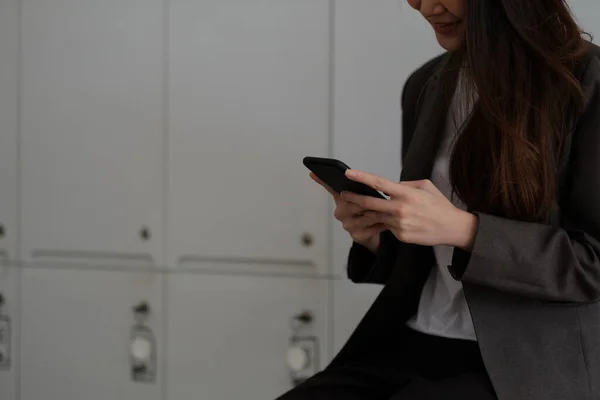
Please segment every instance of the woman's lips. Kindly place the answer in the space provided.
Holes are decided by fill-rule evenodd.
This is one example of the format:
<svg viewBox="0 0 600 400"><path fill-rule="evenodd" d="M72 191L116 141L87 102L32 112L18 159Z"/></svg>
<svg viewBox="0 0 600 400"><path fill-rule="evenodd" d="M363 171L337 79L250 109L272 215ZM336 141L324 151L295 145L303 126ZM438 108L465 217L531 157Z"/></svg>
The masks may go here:
<svg viewBox="0 0 600 400"><path fill-rule="evenodd" d="M450 36L456 34L459 24L460 26L461 21L454 21L456 22L446 23L433 23L432 25L436 33L441 34L439 35Z"/></svg>

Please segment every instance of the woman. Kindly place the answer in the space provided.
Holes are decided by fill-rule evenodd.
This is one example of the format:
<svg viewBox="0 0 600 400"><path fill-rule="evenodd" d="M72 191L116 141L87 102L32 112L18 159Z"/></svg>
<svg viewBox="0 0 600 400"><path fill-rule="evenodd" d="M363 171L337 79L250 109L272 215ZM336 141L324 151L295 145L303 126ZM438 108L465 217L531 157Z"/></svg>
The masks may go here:
<svg viewBox="0 0 600 400"><path fill-rule="evenodd" d="M349 193L337 194L329 189L337 205L335 215L354 239L347 270L352 281L386 285L341 352L325 370L279 399L283 400L318 399L372 400L381 399L413 399L588 400L600 398L600 50L584 39L563 0L407 0L431 24L446 54L427 63L409 77L403 92L403 169L400 184L360 171L349 171L347 176L388 194L389 201Z"/></svg>

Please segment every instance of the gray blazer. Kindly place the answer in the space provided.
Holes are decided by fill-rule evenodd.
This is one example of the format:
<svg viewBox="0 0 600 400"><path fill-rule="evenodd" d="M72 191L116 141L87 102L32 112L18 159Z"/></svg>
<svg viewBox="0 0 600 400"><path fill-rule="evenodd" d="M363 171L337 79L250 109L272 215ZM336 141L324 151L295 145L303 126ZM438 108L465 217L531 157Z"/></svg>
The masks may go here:
<svg viewBox="0 0 600 400"><path fill-rule="evenodd" d="M493 386L500 400L600 400L600 48L590 44L590 49L577 77L582 84L585 96L585 112L572 125L568 162L560 167L564 180L559 193L561 212L549 218L546 224L527 223L479 213L479 227L472 253L456 249L450 271L463 285L482 355ZM364 355L372 349L394 339L394 335L417 310L421 290L435 261L431 247L406 244L385 232L377 256L355 243L351 249L348 262L348 275L354 282L386 284L381 293L332 364L337 365ZM440 56L421 67L408 80L402 93L404 154L401 180L429 179L445 115L440 112L444 92L442 74L447 56Z"/></svg>

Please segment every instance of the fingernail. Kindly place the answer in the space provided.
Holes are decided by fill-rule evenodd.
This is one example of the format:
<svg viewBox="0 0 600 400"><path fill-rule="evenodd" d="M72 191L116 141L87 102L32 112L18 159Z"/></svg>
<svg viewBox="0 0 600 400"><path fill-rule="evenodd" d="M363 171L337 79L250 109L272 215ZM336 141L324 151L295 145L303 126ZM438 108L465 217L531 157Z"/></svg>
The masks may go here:
<svg viewBox="0 0 600 400"><path fill-rule="evenodd" d="M347 170L346 175L350 177L355 177L357 175L356 172L355 172L352 170Z"/></svg>
<svg viewBox="0 0 600 400"><path fill-rule="evenodd" d="M342 191L340 195L341 195L342 198L347 198L349 194L347 191Z"/></svg>

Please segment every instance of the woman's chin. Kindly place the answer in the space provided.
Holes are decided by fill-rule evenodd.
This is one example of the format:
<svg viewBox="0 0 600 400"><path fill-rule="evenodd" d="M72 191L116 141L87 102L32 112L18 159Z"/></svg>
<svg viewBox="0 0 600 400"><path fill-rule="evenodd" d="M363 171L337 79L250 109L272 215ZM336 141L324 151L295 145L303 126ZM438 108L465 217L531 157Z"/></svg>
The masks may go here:
<svg viewBox="0 0 600 400"><path fill-rule="evenodd" d="M448 51L454 51L458 50L461 46L463 41L463 36L451 36L441 35L436 32L436 38L440 46L444 49Z"/></svg>

